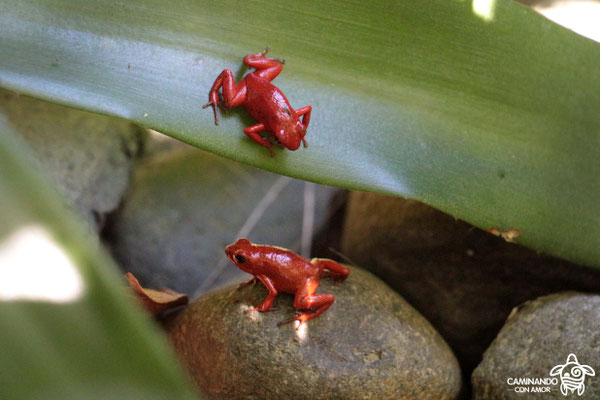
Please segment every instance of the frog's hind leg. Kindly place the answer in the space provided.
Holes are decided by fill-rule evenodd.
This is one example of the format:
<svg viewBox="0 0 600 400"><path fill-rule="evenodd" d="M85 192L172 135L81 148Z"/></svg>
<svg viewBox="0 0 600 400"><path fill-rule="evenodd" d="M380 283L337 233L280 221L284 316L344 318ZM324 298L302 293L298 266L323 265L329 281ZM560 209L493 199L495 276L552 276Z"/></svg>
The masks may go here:
<svg viewBox="0 0 600 400"><path fill-rule="evenodd" d="M271 156L274 157L275 155L274 151L271 149L272 143L267 139L259 135L259 132L264 131L265 129L264 125L261 123L248 127L244 129L244 133L251 139L257 143L267 148Z"/></svg>
<svg viewBox="0 0 600 400"><path fill-rule="evenodd" d="M333 278L337 280L342 281L346 279L350 273L350 269L332 260L328 259L313 258L310 263L316 266L321 269L326 269L330 271Z"/></svg>
<svg viewBox="0 0 600 400"><path fill-rule="evenodd" d="M249 67L257 69L257 71L253 73L270 82L277 77L282 70L285 60L272 58L266 58L265 56L269 49L268 47L262 52L257 54L244 56L243 63Z"/></svg>
<svg viewBox="0 0 600 400"><path fill-rule="evenodd" d="M243 104L246 93L246 86L245 81L242 80L239 84L235 84L234 78L231 70L224 69L214 82L209 94L209 102L201 108L205 108L209 106L213 107L215 122L216 125L220 124L216 108L219 104L218 92L221 87L222 88L224 104L224 108L233 108Z"/></svg>
<svg viewBox="0 0 600 400"><path fill-rule="evenodd" d="M298 320L300 322L296 328L296 330L305 322L318 316L324 312L334 303L335 299L334 295L330 294L314 294L319 284L318 278L309 278L304 281L302 288L296 292L294 302L293 304L295 309L302 310L312 309L313 310L303 312L292 318L279 322L278 326L291 322Z"/></svg>

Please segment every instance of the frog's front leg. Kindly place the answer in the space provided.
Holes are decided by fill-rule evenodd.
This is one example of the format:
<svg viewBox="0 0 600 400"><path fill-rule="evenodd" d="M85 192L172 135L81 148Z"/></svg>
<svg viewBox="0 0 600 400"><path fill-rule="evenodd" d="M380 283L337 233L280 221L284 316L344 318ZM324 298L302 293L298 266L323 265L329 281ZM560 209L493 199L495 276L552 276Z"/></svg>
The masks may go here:
<svg viewBox="0 0 600 400"><path fill-rule="evenodd" d="M236 86L233 75L231 70L225 69L216 79L209 93L209 102L201 108L205 108L209 106L213 107L215 122L216 125L220 124L216 108L219 103L218 91L222 87L224 106L226 108L233 108L243 104L246 96L246 84L244 80L240 81Z"/></svg>
<svg viewBox="0 0 600 400"><path fill-rule="evenodd" d="M254 276L250 280L246 282L240 283L236 289L237 290L239 290L243 288L248 286L253 285L257 282L258 279Z"/></svg>
<svg viewBox="0 0 600 400"><path fill-rule="evenodd" d="M248 127L244 129L244 133L250 138L257 143L267 148L272 158L275 154L271 148L272 144L269 140L259 135L259 133L265 130L264 124L260 123L255 125Z"/></svg>
<svg viewBox="0 0 600 400"><path fill-rule="evenodd" d="M278 326L291 322L296 320L300 322L296 328L296 331L305 322L318 316L328 309L335 302L335 297L330 294L314 294L319 285L319 278L307 278L303 283L302 287L296 292L293 306L299 310L313 309L315 310L303 312L292 318L279 322Z"/></svg>
<svg viewBox="0 0 600 400"><path fill-rule="evenodd" d="M265 286L268 289L269 293L261 305L256 306L252 309L247 310L244 312L248 313L254 311L258 311L263 312L272 311L271 306L278 292L275 288L273 282L265 275L259 275L255 277L260 280Z"/></svg>
<svg viewBox="0 0 600 400"><path fill-rule="evenodd" d="M298 117L302 116L302 123L304 130L304 136L306 133L306 131L310 122L312 107L309 105L296 110L296 116ZM302 139L303 145L306 149L307 143L303 135Z"/></svg>

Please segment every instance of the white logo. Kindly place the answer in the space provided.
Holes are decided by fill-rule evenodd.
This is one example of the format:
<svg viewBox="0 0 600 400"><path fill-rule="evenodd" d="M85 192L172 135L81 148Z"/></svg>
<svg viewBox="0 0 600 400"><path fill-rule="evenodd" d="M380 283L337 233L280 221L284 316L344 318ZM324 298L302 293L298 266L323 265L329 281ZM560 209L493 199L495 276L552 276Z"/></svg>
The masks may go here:
<svg viewBox="0 0 600 400"><path fill-rule="evenodd" d="M508 377L506 383L510 386L510 390L520 394L533 393L549 393L560 390L565 397L576 392L579 397L586 391L585 382L586 376L595 376L595 372L593 368L587 365L580 364L575 354L570 353L565 364L556 366L551 369L548 376L544 377L536 376L514 377Z"/></svg>
<svg viewBox="0 0 600 400"><path fill-rule="evenodd" d="M561 384L560 389L562 394L566 396L569 392L573 394L576 389L579 396L583 394L585 390L585 379L586 375L595 376L595 371L589 365L580 365L575 354L572 353L568 356L566 364L553 367L550 372L551 377L552 376L560 375Z"/></svg>

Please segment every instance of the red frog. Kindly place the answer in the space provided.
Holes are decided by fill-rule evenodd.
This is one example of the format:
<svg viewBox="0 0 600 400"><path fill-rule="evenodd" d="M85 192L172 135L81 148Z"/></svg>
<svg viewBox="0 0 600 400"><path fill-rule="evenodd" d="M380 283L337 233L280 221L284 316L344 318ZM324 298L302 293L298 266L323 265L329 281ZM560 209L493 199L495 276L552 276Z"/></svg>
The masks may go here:
<svg viewBox="0 0 600 400"><path fill-rule="evenodd" d="M215 81L209 93L209 102L202 107L213 106L215 124L219 125L219 121L216 108L219 103L218 91L222 86L223 100L223 106L228 109L243 105L253 118L259 122L258 124L245 128L244 133L257 143L267 148L272 156L276 155L271 148L272 144L269 137L274 137L277 144L292 150L298 149L301 141L307 148L307 143L304 138L310 119L312 107L309 105L294 111L284 94L270 82L282 71L284 60L265 57L269 49L268 47L262 52L257 54L244 56L243 63L247 66L257 70L248 74L236 84L231 70L225 68ZM272 136L265 138L258 134L263 131L268 131Z"/></svg>
<svg viewBox="0 0 600 400"><path fill-rule="evenodd" d="M278 247L265 245L257 245L242 237L234 243L226 247L225 251L231 262L244 271L255 276L248 282L239 286L242 287L254 283L259 279L265 286L269 292L263 303L248 311L258 311L263 312L272 311L271 306L278 292L283 292L295 294L293 306L298 310L307 310L290 319L280 322L278 326L296 320L300 322L296 329L305 322L320 315L333 304L335 297L331 294L314 294L320 283L324 268L329 270L336 279L344 281L350 273L350 269L339 264L333 260L313 258L310 262L292 251Z"/></svg>

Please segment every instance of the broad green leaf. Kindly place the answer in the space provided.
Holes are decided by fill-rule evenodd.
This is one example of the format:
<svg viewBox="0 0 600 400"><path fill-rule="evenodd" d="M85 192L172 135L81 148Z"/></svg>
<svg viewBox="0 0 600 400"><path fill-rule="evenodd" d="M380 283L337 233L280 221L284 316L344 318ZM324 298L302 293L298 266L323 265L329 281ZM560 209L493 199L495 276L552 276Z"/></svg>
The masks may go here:
<svg viewBox="0 0 600 400"><path fill-rule="evenodd" d="M600 45L554 24L526 8L510 1L422 0L355 2L335 1L304 3L289 1L160 1L4 0L0 17L0 81L4 87L72 106L130 119L203 149L274 172L326 184L417 198L483 228L517 229L523 233L516 241L558 256L600 267L600 112ZM269 44L273 56L288 60L282 73L275 81L296 108L311 104L314 110L305 150L279 152L275 158L243 136L242 128L254 123L242 109L230 112L219 127L213 124L211 110L201 110L211 84L223 68L231 68L241 79L243 55L260 51Z"/></svg>
<svg viewBox="0 0 600 400"><path fill-rule="evenodd" d="M26 399L196 399L176 361L144 313L124 300L124 280L116 280L116 269L87 232L64 207L54 191L41 179L37 169L30 167L34 162L4 117L0 116L0 239L0 398L13 400Z"/></svg>

